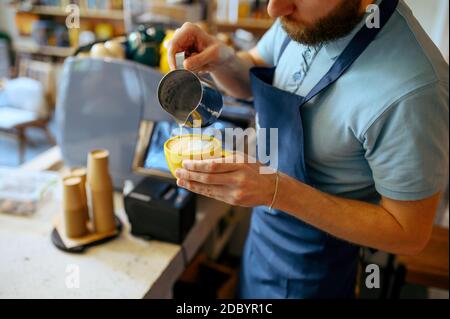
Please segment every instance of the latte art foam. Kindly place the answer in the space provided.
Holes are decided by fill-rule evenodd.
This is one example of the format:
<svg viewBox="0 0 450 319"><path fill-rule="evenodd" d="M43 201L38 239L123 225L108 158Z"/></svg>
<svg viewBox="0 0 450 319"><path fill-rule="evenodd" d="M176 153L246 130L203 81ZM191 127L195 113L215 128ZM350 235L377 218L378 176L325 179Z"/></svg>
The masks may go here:
<svg viewBox="0 0 450 319"><path fill-rule="evenodd" d="M190 154L208 152L213 151L215 146L212 141L189 137L181 137L174 140L169 144L169 148L174 152L181 154Z"/></svg>

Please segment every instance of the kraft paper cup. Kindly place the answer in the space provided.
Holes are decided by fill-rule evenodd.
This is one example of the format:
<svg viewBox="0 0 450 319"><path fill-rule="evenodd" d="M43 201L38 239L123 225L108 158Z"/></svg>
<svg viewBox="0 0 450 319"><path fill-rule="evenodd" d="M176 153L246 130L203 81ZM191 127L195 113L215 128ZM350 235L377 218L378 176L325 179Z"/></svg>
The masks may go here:
<svg viewBox="0 0 450 319"><path fill-rule="evenodd" d="M109 152L106 150L96 150L89 153L88 158L88 174L87 176L92 205L92 213L95 231L98 233L106 233L114 231L116 227L115 223L112 181L109 172Z"/></svg>
<svg viewBox="0 0 450 319"><path fill-rule="evenodd" d="M83 236L88 233L86 216L85 213L85 208L82 202L81 197L80 189L81 179L77 177L68 177L63 180L63 195L64 217L64 223L66 234L69 238L78 238Z"/></svg>
<svg viewBox="0 0 450 319"><path fill-rule="evenodd" d="M185 160L202 160L214 158L218 158L228 155L223 151L221 143L218 139L210 136L197 134L187 134L173 137L166 142L164 146L164 150L167 163L171 173L175 177L175 173L178 169L182 168L182 162ZM212 142L212 147L205 150L193 152L185 152L183 151L179 152L170 148L170 145L178 139L200 139L200 140Z"/></svg>
<svg viewBox="0 0 450 319"><path fill-rule="evenodd" d="M86 203L87 204L86 188L87 178L87 169L83 167L75 167L77 168L72 168L70 171L71 176L80 178L81 180L81 186L80 188L82 192L82 201Z"/></svg>
<svg viewBox="0 0 450 319"><path fill-rule="evenodd" d="M113 195L113 191L91 191L92 198L93 216L94 227L96 233L108 233L114 231L116 228L114 213Z"/></svg>
<svg viewBox="0 0 450 319"><path fill-rule="evenodd" d="M109 174L109 152L106 150L96 150L89 153L88 158L88 166L87 177L90 188L95 190L112 189L112 183L111 178Z"/></svg>
<svg viewBox="0 0 450 319"><path fill-rule="evenodd" d="M83 167L74 167L76 168L71 168L69 171L69 176L74 177L79 177L81 180L80 186L81 200L85 207L85 213L87 222L90 219L88 206L87 195L86 185L87 181L87 169Z"/></svg>

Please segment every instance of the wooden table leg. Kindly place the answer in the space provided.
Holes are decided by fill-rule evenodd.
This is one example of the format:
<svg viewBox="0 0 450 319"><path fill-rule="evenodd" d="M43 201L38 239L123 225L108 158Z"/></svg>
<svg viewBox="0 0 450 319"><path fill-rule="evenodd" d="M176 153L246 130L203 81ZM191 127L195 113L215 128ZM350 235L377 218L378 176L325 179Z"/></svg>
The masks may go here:
<svg viewBox="0 0 450 319"><path fill-rule="evenodd" d="M56 145L56 141L49 129L48 126L45 125L43 128L49 142L52 146L55 146Z"/></svg>
<svg viewBox="0 0 450 319"><path fill-rule="evenodd" d="M18 128L18 134L19 152L19 163L22 164L24 163L25 159L26 144L26 140L25 129L23 128Z"/></svg>

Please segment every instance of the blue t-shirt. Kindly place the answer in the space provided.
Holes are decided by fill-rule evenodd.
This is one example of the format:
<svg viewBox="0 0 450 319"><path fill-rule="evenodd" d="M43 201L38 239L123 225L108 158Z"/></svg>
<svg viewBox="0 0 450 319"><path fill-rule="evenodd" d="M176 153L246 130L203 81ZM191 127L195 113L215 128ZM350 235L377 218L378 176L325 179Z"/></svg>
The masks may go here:
<svg viewBox="0 0 450 319"><path fill-rule="evenodd" d="M395 13L376 39L343 76L323 93L303 107L302 112L305 134L305 155L308 173L316 187L325 192L349 198L371 201L379 201L380 195L397 200L420 200L431 196L443 190L448 179L449 129L449 93L448 66L439 51L422 29L408 7L401 1ZM349 36L324 45L312 60L307 74L303 77L298 75L305 66L304 51L308 48L293 41L288 46L277 66L274 85L281 89L305 96L325 74L364 22ZM258 44L258 51L267 64L273 65L277 63L283 41L287 36L279 22L276 22Z"/></svg>

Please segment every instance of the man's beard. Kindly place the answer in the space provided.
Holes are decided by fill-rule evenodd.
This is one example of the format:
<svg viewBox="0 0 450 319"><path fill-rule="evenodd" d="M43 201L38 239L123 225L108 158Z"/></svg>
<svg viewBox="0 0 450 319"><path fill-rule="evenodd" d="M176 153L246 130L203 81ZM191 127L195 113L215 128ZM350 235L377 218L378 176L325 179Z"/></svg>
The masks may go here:
<svg viewBox="0 0 450 319"><path fill-rule="evenodd" d="M361 21L364 16L364 12L361 12L361 0L345 0L340 4L327 16L318 20L310 26L305 26L286 17L281 17L281 22L284 29L293 40L302 44L313 46L332 41L346 36L351 33L354 29Z"/></svg>

